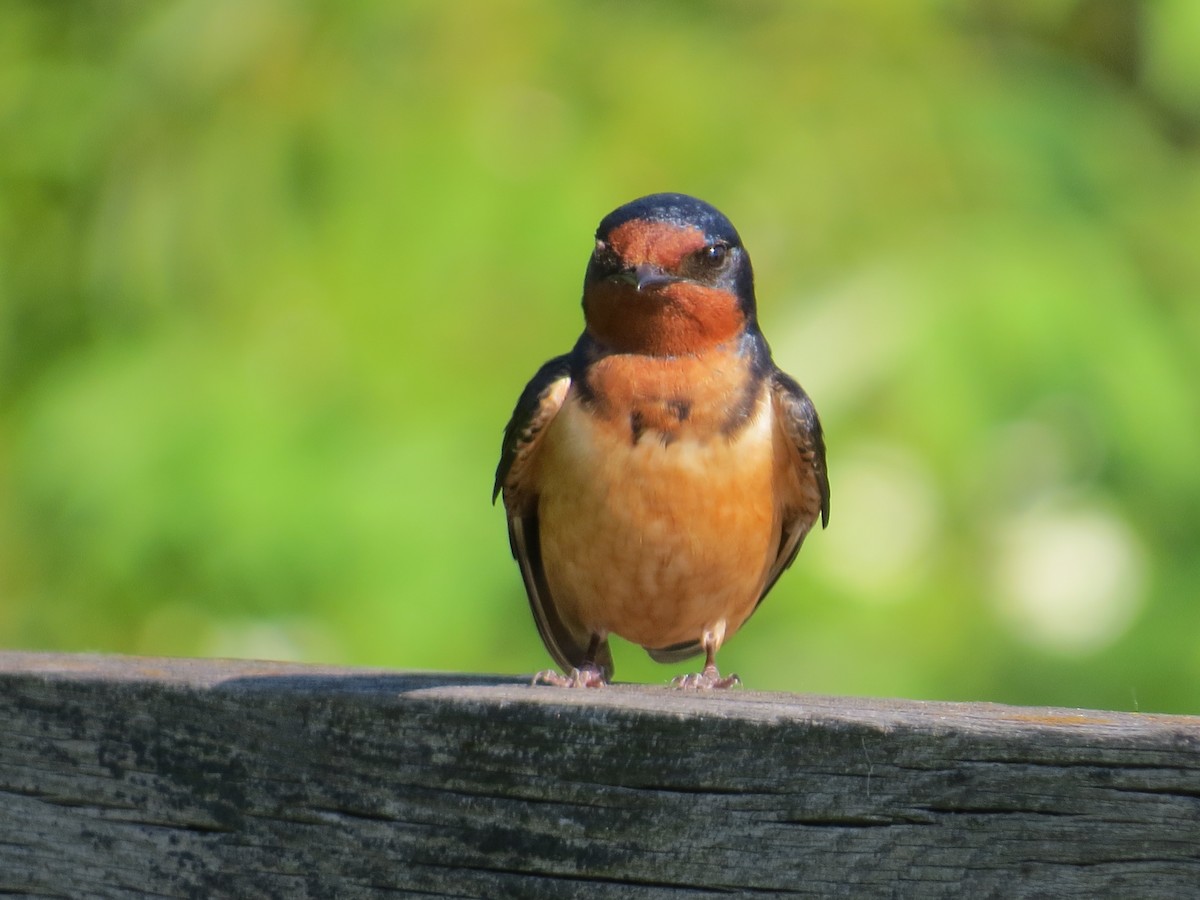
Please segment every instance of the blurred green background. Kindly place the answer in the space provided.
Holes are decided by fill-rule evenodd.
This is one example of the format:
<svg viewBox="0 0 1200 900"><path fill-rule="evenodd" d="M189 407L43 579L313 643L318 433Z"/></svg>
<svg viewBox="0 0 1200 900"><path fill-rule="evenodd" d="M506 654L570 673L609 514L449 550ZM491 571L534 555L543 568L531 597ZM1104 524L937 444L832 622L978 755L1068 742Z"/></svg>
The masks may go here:
<svg viewBox="0 0 1200 900"><path fill-rule="evenodd" d="M0 647L231 656L518 673L547 666L508 547L502 511L488 504L501 429L525 380L580 332L579 289L596 222L619 203L660 189L695 193L725 210L744 236L757 268L761 318L779 363L809 389L827 426L833 517L720 661L753 688L1200 712L1200 5L1189 0L661 3L526 2L4 2L0 7ZM677 672L617 646L618 677L661 682Z"/></svg>

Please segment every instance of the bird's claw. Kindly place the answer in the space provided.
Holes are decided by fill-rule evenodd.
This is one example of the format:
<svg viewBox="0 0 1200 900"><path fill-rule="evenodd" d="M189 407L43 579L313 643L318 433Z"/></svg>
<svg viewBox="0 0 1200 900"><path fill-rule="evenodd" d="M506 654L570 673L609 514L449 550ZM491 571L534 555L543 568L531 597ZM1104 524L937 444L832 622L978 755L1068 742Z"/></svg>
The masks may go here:
<svg viewBox="0 0 1200 900"><path fill-rule="evenodd" d="M675 677L671 683L673 687L686 690L702 690L727 689L742 683L740 679L735 673L723 678L715 665L707 665L700 673L695 673Z"/></svg>
<svg viewBox="0 0 1200 900"><path fill-rule="evenodd" d="M554 669L541 670L532 677L531 685L544 684L567 688L599 688L605 686L606 682L603 671L595 666L586 664L580 668L573 668L565 675L561 674Z"/></svg>

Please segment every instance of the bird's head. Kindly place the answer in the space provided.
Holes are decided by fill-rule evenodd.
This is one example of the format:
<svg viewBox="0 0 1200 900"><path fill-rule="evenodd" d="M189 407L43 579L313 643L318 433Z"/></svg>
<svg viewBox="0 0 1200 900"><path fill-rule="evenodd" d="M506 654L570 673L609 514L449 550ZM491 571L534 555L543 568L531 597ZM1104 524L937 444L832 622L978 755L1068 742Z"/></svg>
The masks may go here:
<svg viewBox="0 0 1200 900"><path fill-rule="evenodd" d="M666 193L643 197L618 208L603 219L596 232L596 244L586 272L583 295L587 331L596 340L616 351L663 356L693 354L728 341L755 325L755 303L751 262L732 223L708 203L686 195Z"/></svg>

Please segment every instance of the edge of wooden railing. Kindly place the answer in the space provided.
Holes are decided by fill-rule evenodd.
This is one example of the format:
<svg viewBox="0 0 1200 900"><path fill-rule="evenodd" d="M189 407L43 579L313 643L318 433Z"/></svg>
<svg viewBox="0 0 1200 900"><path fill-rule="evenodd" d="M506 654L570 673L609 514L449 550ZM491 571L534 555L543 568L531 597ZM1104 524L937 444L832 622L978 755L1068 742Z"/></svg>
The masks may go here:
<svg viewBox="0 0 1200 900"><path fill-rule="evenodd" d="M339 668L280 663L0 652L0 893L60 896L380 896L397 893L483 897L700 897L722 892L873 896L1184 896L1200 886L1200 717L731 691L704 695L631 684L584 691L529 686L526 678Z"/></svg>

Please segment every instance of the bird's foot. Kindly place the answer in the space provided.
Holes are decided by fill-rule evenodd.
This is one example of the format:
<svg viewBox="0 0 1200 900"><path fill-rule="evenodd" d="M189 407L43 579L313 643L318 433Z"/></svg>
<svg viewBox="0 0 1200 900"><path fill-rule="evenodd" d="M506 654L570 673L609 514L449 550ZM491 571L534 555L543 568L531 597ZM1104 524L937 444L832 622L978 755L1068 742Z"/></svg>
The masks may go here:
<svg viewBox="0 0 1200 900"><path fill-rule="evenodd" d="M709 664L700 672L677 677L672 680L672 686L680 689L691 690L702 690L725 689L741 684L740 678L735 674L723 677L715 665Z"/></svg>
<svg viewBox="0 0 1200 900"><path fill-rule="evenodd" d="M534 675L531 684L544 684L567 688L601 688L607 683L603 672L599 667L585 663L582 667L572 669L565 676L552 669L543 670Z"/></svg>

